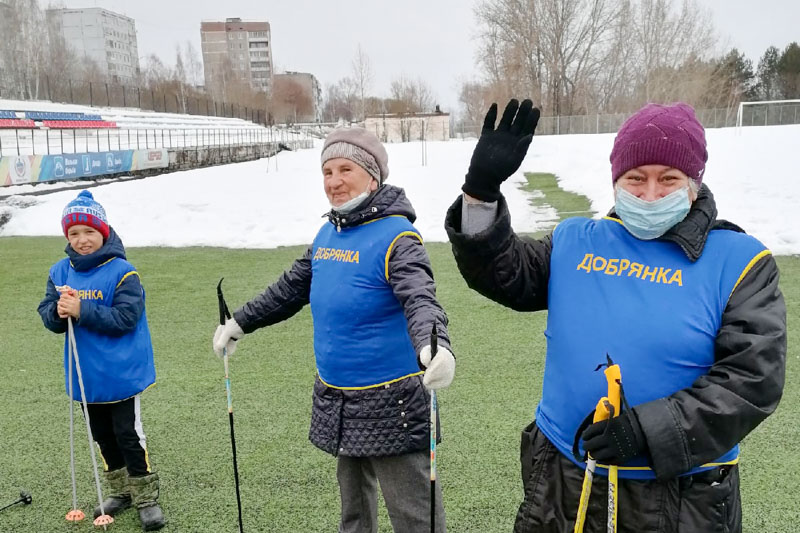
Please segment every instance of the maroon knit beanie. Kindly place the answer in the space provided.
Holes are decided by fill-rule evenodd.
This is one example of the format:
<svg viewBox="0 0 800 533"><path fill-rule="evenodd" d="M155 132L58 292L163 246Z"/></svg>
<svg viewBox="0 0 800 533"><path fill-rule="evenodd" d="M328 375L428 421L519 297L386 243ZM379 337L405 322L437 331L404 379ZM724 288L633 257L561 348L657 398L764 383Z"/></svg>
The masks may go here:
<svg viewBox="0 0 800 533"><path fill-rule="evenodd" d="M703 175L708 157L704 129L696 117L692 107L684 103L676 103L670 105L648 104L631 116L621 127L615 139L610 158L612 169L612 182L616 182L618 178L630 169L649 164L659 164L668 166L682 171L699 186L702 182Z"/></svg>

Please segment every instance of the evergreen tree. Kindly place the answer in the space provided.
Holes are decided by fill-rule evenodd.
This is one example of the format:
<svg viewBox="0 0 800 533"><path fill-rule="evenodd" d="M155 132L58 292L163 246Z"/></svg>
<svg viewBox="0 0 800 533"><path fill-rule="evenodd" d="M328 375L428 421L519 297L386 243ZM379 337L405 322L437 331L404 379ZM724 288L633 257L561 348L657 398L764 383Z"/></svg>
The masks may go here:
<svg viewBox="0 0 800 533"><path fill-rule="evenodd" d="M757 85L757 94L759 99L766 100L777 100L782 98L781 87L779 78L778 65L780 54L779 50L774 46L769 46L759 61L757 71L758 82Z"/></svg>
<svg viewBox="0 0 800 533"><path fill-rule="evenodd" d="M718 61L715 71L716 76L721 82L722 89L727 100L726 104L731 107L741 101L751 100L756 98L756 79L753 71L752 62L735 48L733 48L724 56Z"/></svg>
<svg viewBox="0 0 800 533"><path fill-rule="evenodd" d="M793 42L786 47L778 62L778 69L780 83L784 99L800 99L800 46L797 42Z"/></svg>

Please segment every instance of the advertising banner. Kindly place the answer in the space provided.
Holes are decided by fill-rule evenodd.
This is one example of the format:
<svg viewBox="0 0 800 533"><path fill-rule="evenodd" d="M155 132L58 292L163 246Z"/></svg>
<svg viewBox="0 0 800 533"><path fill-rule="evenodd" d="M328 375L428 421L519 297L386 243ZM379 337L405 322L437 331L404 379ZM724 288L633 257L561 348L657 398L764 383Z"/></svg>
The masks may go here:
<svg viewBox="0 0 800 533"><path fill-rule="evenodd" d="M118 151L91 153L52 155L42 156L38 178L38 182L75 179L131 171L134 150L125 151Z"/></svg>
<svg viewBox="0 0 800 533"><path fill-rule="evenodd" d="M10 156L0 158L0 187L29 183L68 180L114 174L146 169L165 168L169 167L169 152L165 149L154 149L152 150L132 150L86 153L27 156Z"/></svg>
<svg viewBox="0 0 800 533"><path fill-rule="evenodd" d="M154 149L150 150L136 150L134 154L132 170L137 170L159 168L165 168L169 166L169 152L165 149Z"/></svg>
<svg viewBox="0 0 800 533"><path fill-rule="evenodd" d="M0 158L0 185L5 186L15 185L28 183L34 181L31 170L34 165L34 160L36 156L9 156Z"/></svg>

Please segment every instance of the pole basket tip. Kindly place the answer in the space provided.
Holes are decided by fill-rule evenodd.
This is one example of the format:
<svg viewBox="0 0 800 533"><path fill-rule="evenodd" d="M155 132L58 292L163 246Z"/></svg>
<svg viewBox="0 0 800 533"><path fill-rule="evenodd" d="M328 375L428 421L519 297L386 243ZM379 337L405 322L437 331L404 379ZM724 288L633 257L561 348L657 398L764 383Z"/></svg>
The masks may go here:
<svg viewBox="0 0 800 533"><path fill-rule="evenodd" d="M105 528L110 525L114 522L114 518L107 514L98 516L93 523L96 528Z"/></svg>
<svg viewBox="0 0 800 533"><path fill-rule="evenodd" d="M84 520L85 516L84 512L78 509L73 509L68 512L65 517L67 521L74 522L78 522Z"/></svg>

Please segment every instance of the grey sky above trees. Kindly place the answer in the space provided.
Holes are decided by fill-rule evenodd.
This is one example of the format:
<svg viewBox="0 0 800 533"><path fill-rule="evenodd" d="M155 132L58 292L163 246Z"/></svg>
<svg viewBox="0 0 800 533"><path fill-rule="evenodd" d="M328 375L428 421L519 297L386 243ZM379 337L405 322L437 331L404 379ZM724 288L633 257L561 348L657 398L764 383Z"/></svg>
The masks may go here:
<svg viewBox="0 0 800 533"><path fill-rule="evenodd" d="M352 74L351 62L360 44L370 60L373 74L372 91L377 96L389 97L391 83L401 75L411 79L422 78L430 85L436 101L448 109L457 106L461 83L475 76L475 36L479 30L472 12L475 0L376 0L341 0L334 2L315 0L276 0L257 2L246 0L178 0L166 2L153 0L66 0L67 7L103 7L128 15L136 20L141 56L156 53L167 65L174 62L176 44L191 40L196 49L200 49L199 20L239 16L244 19L267 20L272 24L274 53L277 66L286 70L305 71L315 74L324 87ZM699 4L710 10L723 47L736 47L755 64L770 44L782 51L789 42L800 40L800 2L792 0L699 0Z"/></svg>

